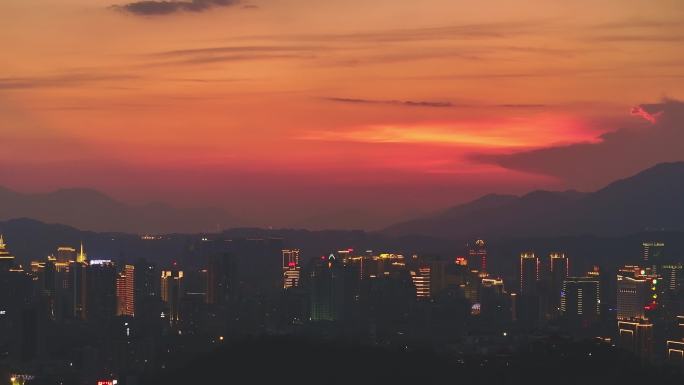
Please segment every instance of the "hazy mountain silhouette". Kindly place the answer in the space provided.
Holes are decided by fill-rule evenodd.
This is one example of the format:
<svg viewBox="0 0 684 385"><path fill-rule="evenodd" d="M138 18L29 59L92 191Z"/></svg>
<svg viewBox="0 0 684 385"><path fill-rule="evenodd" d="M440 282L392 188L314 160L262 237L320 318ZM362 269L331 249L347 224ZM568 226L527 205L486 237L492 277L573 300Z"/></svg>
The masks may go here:
<svg viewBox="0 0 684 385"><path fill-rule="evenodd" d="M684 162L660 164L631 177L611 183L606 187L593 193L536 191L520 197L505 195L488 195L472 202L457 206L433 215L393 225L385 229L383 233L396 236L407 235L426 235L438 237L463 238L479 236L498 237L559 236L584 234L617 235L656 229L684 230Z"/></svg>
<svg viewBox="0 0 684 385"><path fill-rule="evenodd" d="M157 233L215 231L239 225L238 220L223 210L216 208L177 208L161 203L153 203L142 205L131 205L117 201L97 191L88 189L63 189L48 193L24 194L0 187L0 220L26 217L50 223L59 223L76 227L80 229L105 232Z"/></svg>

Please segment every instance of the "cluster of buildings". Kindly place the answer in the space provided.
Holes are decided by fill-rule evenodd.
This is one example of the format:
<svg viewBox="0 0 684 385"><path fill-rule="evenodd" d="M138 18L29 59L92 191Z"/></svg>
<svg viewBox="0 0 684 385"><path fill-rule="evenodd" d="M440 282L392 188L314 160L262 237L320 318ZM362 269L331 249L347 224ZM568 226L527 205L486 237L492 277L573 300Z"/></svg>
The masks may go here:
<svg viewBox="0 0 684 385"><path fill-rule="evenodd" d="M234 336L268 334L311 334L317 336L353 336L376 344L425 340L443 344L462 344L475 334L499 336L495 343L509 346L514 335L529 335L534 331L550 329L584 337L600 337L649 361L661 358L677 365L684 365L684 305L682 264L666 258L662 242L643 242L643 263L619 267L617 274L608 274L597 266L579 275L571 273L571 259L561 251L542 256L530 251L519 254L514 284L504 285L504 279L492 273L486 242L480 238L469 243L463 256L446 258L342 249L319 257L303 259L300 249L284 247L283 239L197 239L182 263L172 262L163 269L140 258L132 263L87 257L84 247L61 246L43 260L19 264L0 235L0 354L18 379L42 373L78 376L82 382L133 384L146 373L165 368L177 355L201 352ZM156 238L142 239L155 243Z"/></svg>

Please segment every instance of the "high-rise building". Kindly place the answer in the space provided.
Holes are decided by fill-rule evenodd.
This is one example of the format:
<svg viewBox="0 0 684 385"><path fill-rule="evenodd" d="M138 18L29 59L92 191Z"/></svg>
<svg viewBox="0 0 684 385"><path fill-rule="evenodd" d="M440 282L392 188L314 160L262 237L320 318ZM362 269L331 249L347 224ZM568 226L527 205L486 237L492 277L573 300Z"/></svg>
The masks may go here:
<svg viewBox="0 0 684 385"><path fill-rule="evenodd" d="M421 299L429 299L431 296L431 266L428 264L421 264L417 269L417 271L410 271L411 278L416 290L416 298L420 300Z"/></svg>
<svg viewBox="0 0 684 385"><path fill-rule="evenodd" d="M300 276L300 269L301 269L299 261L300 249L283 249L282 252L283 285L283 288L286 289L294 288L299 286Z"/></svg>
<svg viewBox="0 0 684 385"><path fill-rule="evenodd" d="M651 282L645 277L632 277L625 275L617 275L617 318L620 320L645 319L645 308L648 304L650 299L650 286Z"/></svg>
<svg viewBox="0 0 684 385"><path fill-rule="evenodd" d="M520 295L535 295L537 291L537 287L539 279L539 268L540 262L538 257L532 252L525 252L520 254Z"/></svg>
<svg viewBox="0 0 684 385"><path fill-rule="evenodd" d="M180 320L180 306L183 295L183 271L175 270L163 270L161 273L161 300L166 303L168 308L168 313L164 314L170 324L175 326Z"/></svg>
<svg viewBox="0 0 684 385"><path fill-rule="evenodd" d="M143 259L139 259L135 264L134 273L135 304L142 304L145 298L155 298L160 296L160 281L158 277L157 269L155 264L149 263Z"/></svg>
<svg viewBox="0 0 684 385"><path fill-rule="evenodd" d="M618 321L618 329L619 333L618 346L640 357L642 361L650 361L653 353L653 324L643 320L636 320L634 321Z"/></svg>
<svg viewBox="0 0 684 385"><path fill-rule="evenodd" d="M665 244L663 242L653 241L647 241L642 243L642 254L645 265L650 266L655 266L661 264L663 260L665 248Z"/></svg>
<svg viewBox="0 0 684 385"><path fill-rule="evenodd" d="M658 267L658 274L662 277L663 283L661 287L664 290L668 290L674 292L678 291L682 286L684 279L684 265L681 263L672 263L670 264L665 264Z"/></svg>
<svg viewBox="0 0 684 385"><path fill-rule="evenodd" d="M550 271L550 276L549 310L552 315L558 314L560 310L561 304L562 288L563 290L564 281L569 275L569 260L564 253L554 252L549 255L550 265L549 263Z"/></svg>
<svg viewBox="0 0 684 385"><path fill-rule="evenodd" d="M8 271L14 267L15 262L15 258L7 249L4 239L3 235L0 234L0 270L4 271Z"/></svg>
<svg viewBox="0 0 684 385"><path fill-rule="evenodd" d="M126 264L121 272L118 274L116 282L117 304L117 315L134 317L135 313L135 269L134 265Z"/></svg>
<svg viewBox="0 0 684 385"><path fill-rule="evenodd" d="M477 266L480 270L479 271L483 273L487 272L487 253L486 244L483 239L476 239L473 243L469 245L468 255L468 259L471 265Z"/></svg>
<svg viewBox="0 0 684 385"><path fill-rule="evenodd" d="M68 264L68 283L70 295L70 300L69 305L71 316L76 319L86 320L87 316L87 263L74 261Z"/></svg>
<svg viewBox="0 0 684 385"><path fill-rule="evenodd" d="M237 260L234 254L226 252L212 252L208 257L206 300L208 304L215 305L224 305L234 300L237 293Z"/></svg>
<svg viewBox="0 0 684 385"><path fill-rule="evenodd" d="M94 322L102 322L108 320L116 314L117 310L117 288L116 284L117 274L115 264L110 260L91 260L87 269L88 273L87 288L88 294L87 299L88 303L87 307L88 319Z"/></svg>
<svg viewBox="0 0 684 385"><path fill-rule="evenodd" d="M567 320L575 320L579 322L579 326L587 327L599 320L601 312L600 285L599 278L589 277L567 277L563 282L561 293L560 306L561 313Z"/></svg>
<svg viewBox="0 0 684 385"><path fill-rule="evenodd" d="M62 263L68 263L76 260L77 252L75 248L68 246L60 246L57 250L56 259L57 257L57 262Z"/></svg>
<svg viewBox="0 0 684 385"><path fill-rule="evenodd" d="M312 261L313 265L309 273L310 317L311 321L336 321L342 318L345 302L345 274L343 262L339 261L337 256L332 254L327 257L321 257L321 259Z"/></svg>

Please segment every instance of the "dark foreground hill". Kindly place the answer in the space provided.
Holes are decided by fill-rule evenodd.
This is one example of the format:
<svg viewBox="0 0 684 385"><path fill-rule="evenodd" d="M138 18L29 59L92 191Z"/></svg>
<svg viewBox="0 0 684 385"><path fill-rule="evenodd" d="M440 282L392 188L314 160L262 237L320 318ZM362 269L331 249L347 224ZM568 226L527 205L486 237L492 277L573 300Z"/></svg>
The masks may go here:
<svg viewBox="0 0 684 385"><path fill-rule="evenodd" d="M163 373L152 374L146 385L217 384L271 384L278 383L304 385L315 384L366 385L442 384L533 385L540 384L573 385L579 384L598 385L620 384L625 385L649 383L666 384L680 384L683 379L674 369L643 366L631 356L612 347L590 341L577 343L552 337L527 344L515 353L505 351L483 356L461 356L454 354L439 354L434 351L401 347L385 348L357 345L352 343L314 342L291 338L266 338L227 343L224 347Z"/></svg>

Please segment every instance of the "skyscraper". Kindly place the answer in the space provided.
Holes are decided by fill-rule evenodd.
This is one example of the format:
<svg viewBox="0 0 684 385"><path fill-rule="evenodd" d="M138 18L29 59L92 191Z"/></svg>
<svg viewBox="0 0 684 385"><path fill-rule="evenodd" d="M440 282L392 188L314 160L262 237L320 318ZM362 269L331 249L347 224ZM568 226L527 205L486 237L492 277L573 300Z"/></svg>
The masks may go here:
<svg viewBox="0 0 684 385"><path fill-rule="evenodd" d="M0 234L0 270L8 271L13 267L15 262L15 258L7 249L4 239L3 235Z"/></svg>
<svg viewBox="0 0 684 385"><path fill-rule="evenodd" d="M483 239L476 239L470 246L468 252L468 259L471 265L476 266L480 269L480 272L485 273L487 270L487 253L486 244Z"/></svg>
<svg viewBox="0 0 684 385"><path fill-rule="evenodd" d="M299 249L283 249L282 252L283 285L283 289L287 289L299 286L300 276L300 269L299 256L300 252Z"/></svg>
<svg viewBox="0 0 684 385"><path fill-rule="evenodd" d="M132 265L126 264L117 277L116 283L117 301L117 315L129 316L133 317L135 314L135 299L134 295L135 283L135 267Z"/></svg>
<svg viewBox="0 0 684 385"><path fill-rule="evenodd" d="M164 316L168 318L169 324L176 325L180 319L180 305L183 295L183 271L175 270L163 270L161 273L161 300L166 303L168 307L168 313Z"/></svg>
<svg viewBox="0 0 684 385"><path fill-rule="evenodd" d="M312 261L313 265L309 273L310 317L311 321L335 321L341 319L343 314L345 295L345 283L344 264L333 254L327 257L324 256L317 260Z"/></svg>
<svg viewBox="0 0 684 385"><path fill-rule="evenodd" d="M601 311L600 286L600 282L598 278L590 277L568 277L563 281L560 300L560 312L566 319L579 322L579 326L587 327L599 320Z"/></svg>
<svg viewBox="0 0 684 385"><path fill-rule="evenodd" d="M57 257L57 262L62 263L68 263L76 260L77 253L75 248L68 246L62 246L58 247L57 252L56 259Z"/></svg>
<svg viewBox="0 0 684 385"><path fill-rule="evenodd" d="M234 254L227 252L212 252L208 257L206 300L208 304L215 305L224 305L234 300L237 293L237 259Z"/></svg>
<svg viewBox="0 0 684 385"><path fill-rule="evenodd" d="M644 262L648 266L657 265L661 264L664 254L665 245L663 242L653 241L642 242L642 252Z"/></svg>
<svg viewBox="0 0 684 385"><path fill-rule="evenodd" d="M88 294L87 300L88 302L87 311L89 321L98 322L103 322L114 316L117 310L116 282L117 276L115 264L109 260L92 260L87 268L88 274L87 288Z"/></svg>
<svg viewBox="0 0 684 385"><path fill-rule="evenodd" d="M410 272L412 280L416 290L416 299L429 299L431 296L431 266L428 264L421 264L416 271L412 271Z"/></svg>
<svg viewBox="0 0 684 385"><path fill-rule="evenodd" d="M632 277L624 275L617 275L617 319L622 320L641 319L645 318L645 306L649 303L650 293L650 283L648 279L644 277Z"/></svg>
<svg viewBox="0 0 684 385"><path fill-rule="evenodd" d="M539 280L539 258L532 252L525 252L520 254L520 295L535 295L537 291L537 284Z"/></svg>
<svg viewBox="0 0 684 385"><path fill-rule="evenodd" d="M559 312L561 304L561 290L563 289L564 281L569 275L569 260L564 253L554 252L549 255L550 263L550 282L549 309L551 314L554 315Z"/></svg>
<svg viewBox="0 0 684 385"><path fill-rule="evenodd" d="M68 271L68 282L70 294L70 311L73 318L85 320L87 316L87 263L74 261L69 264Z"/></svg>
<svg viewBox="0 0 684 385"><path fill-rule="evenodd" d="M641 358L642 361L650 361L653 353L653 324L643 320L637 320L635 321L618 321L618 330L619 334L618 339L618 346L632 353Z"/></svg>

